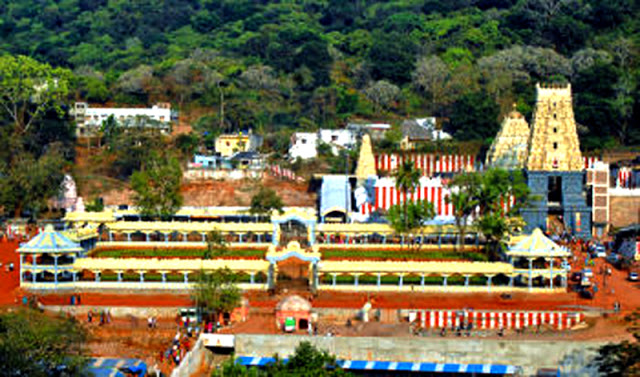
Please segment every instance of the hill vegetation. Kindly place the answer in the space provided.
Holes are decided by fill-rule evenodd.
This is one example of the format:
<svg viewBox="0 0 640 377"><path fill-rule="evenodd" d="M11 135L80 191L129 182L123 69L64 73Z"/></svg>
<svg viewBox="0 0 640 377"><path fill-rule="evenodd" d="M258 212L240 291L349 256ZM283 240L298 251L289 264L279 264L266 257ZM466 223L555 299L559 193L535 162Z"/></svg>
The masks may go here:
<svg viewBox="0 0 640 377"><path fill-rule="evenodd" d="M518 109L530 117L536 82L571 82L574 88L576 117L581 126L582 145L587 149L639 143L640 131L631 126L638 121L638 3L633 0L431 0L361 1L321 0L271 1L237 0L142 0L134 2L97 0L33 1L2 1L0 8L0 46L5 53L28 55L40 61L71 69L74 73L73 94L76 98L101 103L147 104L159 100L170 100L184 112L194 107L212 109L197 121L197 128L210 141L220 130L220 107L224 103L224 129L233 130L251 127L270 132L269 145L281 150L287 138L280 134L302 129L339 126L352 119L388 120L401 117L432 115L448 118L447 128L460 140L478 139L486 141L496 134L499 117L517 103Z"/></svg>
<svg viewBox="0 0 640 377"><path fill-rule="evenodd" d="M535 98L535 83L571 83L582 148L586 150L621 147L640 144L639 116L639 6L636 0L407 0L385 1L298 0L282 1L232 0L142 0L136 1L76 0L0 1L0 99L3 125L0 139L0 206L5 214L35 216L47 207L46 199L56 194L64 172L73 170L81 188L86 184L101 191L128 181L134 172L144 170L156 159L185 161L199 145L212 147L217 134L252 128L266 137L264 147L274 159L285 155L292 132L344 126L349 121L384 121L396 124L408 117L438 116L457 141L451 145L436 146L439 150L486 146L496 134L501 117L514 106L530 120ZM76 99L109 106L150 104L169 100L196 132L169 140L152 132L126 132L106 125L96 148L77 149L74 126L66 110ZM323 156L322 162L293 166L294 170L316 171L315 165L340 173L355 156ZM397 128L377 148L397 148ZM78 164L75 152L84 151Z"/></svg>

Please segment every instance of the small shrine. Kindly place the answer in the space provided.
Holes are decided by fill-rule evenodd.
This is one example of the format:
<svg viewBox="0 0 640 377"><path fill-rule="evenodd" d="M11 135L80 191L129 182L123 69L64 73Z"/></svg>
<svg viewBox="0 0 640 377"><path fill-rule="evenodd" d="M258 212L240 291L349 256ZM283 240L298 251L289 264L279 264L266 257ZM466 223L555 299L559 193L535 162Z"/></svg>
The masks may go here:
<svg viewBox="0 0 640 377"><path fill-rule="evenodd" d="M292 295L286 297L279 302L276 307L276 320L278 328L286 331L307 330L311 324L311 309L312 307L309 301L297 295Z"/></svg>

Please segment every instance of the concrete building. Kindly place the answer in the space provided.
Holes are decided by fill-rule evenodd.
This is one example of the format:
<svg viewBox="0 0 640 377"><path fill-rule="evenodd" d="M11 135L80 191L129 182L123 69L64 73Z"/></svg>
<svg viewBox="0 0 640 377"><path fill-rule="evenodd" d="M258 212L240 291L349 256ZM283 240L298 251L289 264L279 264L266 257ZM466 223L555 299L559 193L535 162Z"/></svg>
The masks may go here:
<svg viewBox="0 0 640 377"><path fill-rule="evenodd" d="M76 102L71 112L75 119L77 125L76 136L91 136L96 134L100 129L105 121L111 117L115 120L118 125L124 127L132 127L154 128L159 130L164 133L169 133L171 130L171 107L169 103L159 103L149 108L112 108L90 107L87 103L81 102Z"/></svg>
<svg viewBox="0 0 640 377"><path fill-rule="evenodd" d="M331 149L332 154L338 155L340 150L344 149L349 150L355 146L357 141L357 132L349 129L322 129L314 133L305 132L301 133L294 133L291 138L291 145L289 149L289 158L294 159L300 158L304 160L317 157L318 152L317 148L322 143L328 145Z"/></svg>
<svg viewBox="0 0 640 377"><path fill-rule="evenodd" d="M237 134L229 134L221 135L216 139L215 146L216 152L223 157L230 157L239 152L255 152L262 145L263 139L261 136L253 134L251 131L245 132L244 131Z"/></svg>
<svg viewBox="0 0 640 377"><path fill-rule="evenodd" d="M289 157L292 159L298 159L298 158L303 160L310 159L317 157L318 134L309 132L299 132L293 134L291 138L291 145L289 149Z"/></svg>
<svg viewBox="0 0 640 377"><path fill-rule="evenodd" d="M320 142L327 144L331 147L331 150L334 155L338 155L340 150L344 149L349 150L356 145L356 135L353 131L346 129L320 129L319 132L319 138Z"/></svg>

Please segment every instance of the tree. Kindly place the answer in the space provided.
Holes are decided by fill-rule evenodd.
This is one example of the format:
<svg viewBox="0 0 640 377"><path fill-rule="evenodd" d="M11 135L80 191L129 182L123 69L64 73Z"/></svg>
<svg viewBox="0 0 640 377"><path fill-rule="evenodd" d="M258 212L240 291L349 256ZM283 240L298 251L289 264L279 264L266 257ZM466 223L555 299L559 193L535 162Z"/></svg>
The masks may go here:
<svg viewBox="0 0 640 377"><path fill-rule="evenodd" d="M404 194L404 200L402 204L402 214L399 218L395 211L390 211L392 219L392 227L397 227L401 233L408 232L417 228L421 227L422 216L425 215L423 209L424 205L414 206L409 205L410 201L409 194L414 192L419 185L421 173L415 166L414 162L407 159L399 167L394 174L396 188ZM411 214L409 206L411 208Z"/></svg>
<svg viewBox="0 0 640 377"><path fill-rule="evenodd" d="M447 85L450 75L450 71L447 65L439 57L434 55L435 56L421 57L417 62L415 71L413 72L412 77L413 84L422 91L429 94L431 98L431 107L432 111L436 109L439 104L443 101L443 98L447 90Z"/></svg>
<svg viewBox="0 0 640 377"><path fill-rule="evenodd" d="M484 92L473 92L465 95L455 102L453 105L448 131L452 133L458 140L484 140L491 137L494 137L498 130L499 126L498 122L499 108L493 99Z"/></svg>
<svg viewBox="0 0 640 377"><path fill-rule="evenodd" d="M224 362L221 367L212 374L212 376L219 377L246 377L250 376L261 377L308 376L326 377L343 376L351 376L346 372L337 364L335 356L331 355L326 351L319 350L309 342L303 341L296 347L295 352L286 363L277 355L274 356L275 362L267 365L265 369L258 370L254 369L250 369L236 364L234 359L231 358Z"/></svg>
<svg viewBox="0 0 640 377"><path fill-rule="evenodd" d="M0 366L5 376L25 376L42 377L55 375L70 376L82 376L86 375L85 369L86 361L83 351L83 344L86 339L86 333L74 318L51 317L33 309L20 309L0 314Z"/></svg>
<svg viewBox="0 0 640 377"><path fill-rule="evenodd" d="M131 187L135 191L134 200L142 215L165 219L173 215L181 207L183 200L180 190L180 186L182 177L182 171L179 163L175 158L159 157L153 157L142 170L134 173L131 177Z"/></svg>
<svg viewBox="0 0 640 377"><path fill-rule="evenodd" d="M276 210L281 213L283 212L283 203L280 197L273 189L261 186L257 193L252 197L250 207L250 213L255 215L270 216L274 210Z"/></svg>
<svg viewBox="0 0 640 377"><path fill-rule="evenodd" d="M377 111L391 107L395 101L399 98L400 94L400 90L397 86L390 83L384 80L380 80L368 86L364 91L365 96L374 103Z"/></svg>
<svg viewBox="0 0 640 377"><path fill-rule="evenodd" d="M455 177L452 186L452 192L446 199L447 203L453 204L453 210L455 218L455 223L459 233L460 250L464 251L466 231L469 224L470 216L476 211L478 203L477 196L479 188L479 180L477 174L463 174Z"/></svg>
<svg viewBox="0 0 640 377"><path fill-rule="evenodd" d="M480 177L478 190L476 192L475 199L478 205L479 216L477 223L478 228L487 239L487 251L492 258L496 257L504 246L504 238L512 232L515 221L514 216L527 204L529 189L521 172L511 172L501 169L491 169L484 172ZM510 201L513 203L508 212L503 207L503 203Z"/></svg>
<svg viewBox="0 0 640 377"><path fill-rule="evenodd" d="M420 201L418 202L406 202L400 205L394 205L389 208L387 215L387 217L394 232L404 235L407 234L418 234L422 236L422 229L425 222L434 218L435 216L435 211L432 203L425 201ZM416 250L420 249L422 243L416 243Z"/></svg>
<svg viewBox="0 0 640 377"><path fill-rule="evenodd" d="M0 57L0 103L2 108L11 119L13 123L14 133L24 134L50 107L62 114L62 101L66 98L71 74L69 70L61 68L53 68L48 64L39 62L29 57L20 55L19 56L5 55Z"/></svg>
<svg viewBox="0 0 640 377"><path fill-rule="evenodd" d="M372 75L375 80L387 79L394 83L401 84L408 83L411 79L411 74L414 70L415 58L415 46L411 39L406 36L396 32L390 33L376 33L373 44L369 50L368 59L372 67Z"/></svg>
<svg viewBox="0 0 640 377"><path fill-rule="evenodd" d="M64 175L62 171L65 162L60 150L60 144L49 145L44 155L37 157L31 153L24 151L13 151L9 164L0 165L0 203L5 211L12 211L15 218L27 213L34 217L47 207L47 199L58 195Z"/></svg>
<svg viewBox="0 0 640 377"><path fill-rule="evenodd" d="M240 290L237 286L238 276L226 267L224 268L211 271L200 271L192 296L196 302L199 310L205 315L214 320L218 319L220 314L228 313L239 306L242 295Z"/></svg>
<svg viewBox="0 0 640 377"><path fill-rule="evenodd" d="M207 248L204 254L204 259L210 259L214 257L220 256L225 254L228 250L229 245L224 236L219 230L215 230L210 232L207 236Z"/></svg>
<svg viewBox="0 0 640 377"><path fill-rule="evenodd" d="M631 332L634 337L634 341L623 341L619 343L612 343L599 347L597 355L589 365L593 367L597 367L598 371L603 375L619 377L636 376L640 374L640 334L638 331L640 323L640 314L637 310L623 318L628 326L627 331Z"/></svg>

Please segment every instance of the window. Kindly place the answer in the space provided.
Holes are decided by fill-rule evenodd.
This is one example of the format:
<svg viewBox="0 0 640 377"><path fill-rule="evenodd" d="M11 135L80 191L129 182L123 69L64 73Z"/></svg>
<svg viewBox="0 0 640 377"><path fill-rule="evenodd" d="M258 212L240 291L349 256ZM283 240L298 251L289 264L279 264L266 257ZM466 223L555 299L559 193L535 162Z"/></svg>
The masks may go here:
<svg viewBox="0 0 640 377"><path fill-rule="evenodd" d="M307 142L307 140L305 139L301 139L301 144L306 144Z"/></svg>
<svg viewBox="0 0 640 377"><path fill-rule="evenodd" d="M338 136L336 135L332 135L331 137L331 141L333 142L337 142L338 138Z"/></svg>
<svg viewBox="0 0 640 377"><path fill-rule="evenodd" d="M554 127L553 129L553 133L557 133L557 128Z"/></svg>
<svg viewBox="0 0 640 377"><path fill-rule="evenodd" d="M228 148L230 146L230 142L228 141L225 143Z"/></svg>
<svg viewBox="0 0 640 377"><path fill-rule="evenodd" d="M557 115L555 112L553 115L553 119L557 119Z"/></svg>
<svg viewBox="0 0 640 377"><path fill-rule="evenodd" d="M553 145L553 149L556 150L558 146L557 142L554 142Z"/></svg>

